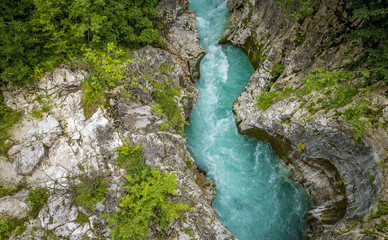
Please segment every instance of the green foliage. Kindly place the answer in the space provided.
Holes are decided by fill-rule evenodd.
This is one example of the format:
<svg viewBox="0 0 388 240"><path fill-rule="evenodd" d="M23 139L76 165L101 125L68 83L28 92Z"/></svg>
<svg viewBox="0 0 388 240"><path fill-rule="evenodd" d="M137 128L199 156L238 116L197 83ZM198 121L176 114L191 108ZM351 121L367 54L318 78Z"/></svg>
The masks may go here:
<svg viewBox="0 0 388 240"><path fill-rule="evenodd" d="M6 0L0 2L0 8L2 12L0 19L0 85L5 81L21 86L27 83L32 83L33 78L38 78L46 71L52 69L60 63L66 61L71 60L76 56L83 56L85 49L102 50L110 41L123 47L132 49L149 44L165 45L159 38L154 19L158 13L154 8L159 0L133 0L125 1L103 0L60 0L56 1L46 0L24 0L18 1Z"/></svg>
<svg viewBox="0 0 388 240"><path fill-rule="evenodd" d="M312 0L276 0L275 3L277 6L286 10L286 14L290 17L296 20L300 20L302 21L308 17L310 17L314 14L319 10L320 1Z"/></svg>
<svg viewBox="0 0 388 240"><path fill-rule="evenodd" d="M186 233L184 234L190 235L188 236L194 237L194 234L191 228L186 228L184 232Z"/></svg>
<svg viewBox="0 0 388 240"><path fill-rule="evenodd" d="M369 229L362 229L364 230L360 231L361 234L370 235L379 235L373 231Z"/></svg>
<svg viewBox="0 0 388 240"><path fill-rule="evenodd" d="M282 91L278 91L278 90L268 92L266 91L260 92L262 93L258 96L257 97L257 102L255 105L256 107L260 107L261 108L263 112L269 108L274 102L274 101L278 101L282 99L284 99L290 94L294 92L294 90L290 88L286 88Z"/></svg>
<svg viewBox="0 0 388 240"><path fill-rule="evenodd" d="M189 157L187 157L186 164L189 170L192 170L194 166L192 162Z"/></svg>
<svg viewBox="0 0 388 240"><path fill-rule="evenodd" d="M342 235L352 230L353 228L361 221L358 220L354 221L351 223L350 224L346 229L338 233L334 233L334 235Z"/></svg>
<svg viewBox="0 0 388 240"><path fill-rule="evenodd" d="M273 68L273 69L270 74L271 74L272 77L276 79L277 78L282 74L285 68L285 66L281 64L275 64Z"/></svg>
<svg viewBox="0 0 388 240"><path fill-rule="evenodd" d="M162 112L166 114L168 120L167 124L174 129L179 132L183 131L183 126L184 120L182 116L182 112L178 104L175 100L175 97L177 93L175 89L167 85L163 87L158 88L152 92L153 97L154 96L156 103L160 105Z"/></svg>
<svg viewBox="0 0 388 240"><path fill-rule="evenodd" d="M35 99L33 100L36 101L38 104L39 102L40 107L34 107L31 112L27 113L38 119L40 119L43 115L43 113L48 112L52 106L51 105L51 101L48 95L37 95Z"/></svg>
<svg viewBox="0 0 388 240"><path fill-rule="evenodd" d="M4 214L0 214L0 239L4 239L9 236L12 232L17 226L21 225L21 223L19 219L9 217Z"/></svg>
<svg viewBox="0 0 388 240"><path fill-rule="evenodd" d="M9 107L5 105L4 101L4 97L1 91L0 92L0 155L6 155L7 152L10 147L10 144L6 142L6 141L9 136L9 131L10 127L19 121L20 117L19 113L15 111Z"/></svg>
<svg viewBox="0 0 388 240"><path fill-rule="evenodd" d="M265 49L265 43L260 43L259 45L256 41L255 44L256 47L258 45L257 51L254 52L252 59L252 64L256 66L258 66L263 62L267 59L265 58L267 57L263 56L263 53Z"/></svg>
<svg viewBox="0 0 388 240"><path fill-rule="evenodd" d="M161 105L157 103L155 104L151 107L151 109L155 114L157 116L162 116L163 114L163 110Z"/></svg>
<svg viewBox="0 0 388 240"><path fill-rule="evenodd" d="M340 180L337 182L337 185L338 187L343 186L343 182L344 181Z"/></svg>
<svg viewBox="0 0 388 240"><path fill-rule="evenodd" d="M85 214L81 213L79 213L75 221L77 223L81 225L83 225L88 222L88 218Z"/></svg>
<svg viewBox="0 0 388 240"><path fill-rule="evenodd" d="M142 152L141 153L140 145L134 146L132 145L126 140L124 144L116 149L118 150L114 151L118 153L118 157L116 161L116 162L120 167L125 169L127 173L133 176L140 174L145 170L149 170L149 167L145 164Z"/></svg>
<svg viewBox="0 0 388 240"><path fill-rule="evenodd" d="M358 102L359 104L351 106L343 113L342 118L343 121L350 121L353 126L352 129L354 130L354 134L353 134L356 140L358 140L362 135L364 133L367 126L371 126L370 121L367 117L367 113L370 109L369 110L368 105L370 105L370 102L363 100Z"/></svg>
<svg viewBox="0 0 388 240"><path fill-rule="evenodd" d="M86 206L93 210L95 204L105 199L105 195L108 191L107 190L107 179L103 178L99 176L93 177L84 176L80 176L81 183L76 186L76 194L74 198L75 202L80 205L82 206Z"/></svg>
<svg viewBox="0 0 388 240"><path fill-rule="evenodd" d="M349 121L352 125L353 135L357 141L365 131L367 126L377 127L383 125L379 120L382 115L381 110L373 110L377 107L371 108L371 102L366 100L372 88L367 85L369 82L364 80L369 76L367 72L347 72L340 70L329 71L318 67L314 72L310 72L305 78L301 80L305 85L297 90L295 96L299 98L305 103L309 102L306 108L310 113L314 114L323 108L326 112L332 109L339 109L351 103L356 95L360 97L359 101L346 109L340 116L343 121ZM270 107L274 102L285 98L295 91L291 89L287 88L281 91L264 91L257 97L258 101L255 105L264 111ZM310 100L310 95L313 91L319 93L312 103Z"/></svg>
<svg viewBox="0 0 388 240"><path fill-rule="evenodd" d="M263 112L269 108L273 104L274 100L277 95L278 92L277 91L273 91L267 92L268 91L263 91L257 98L257 102L255 106L261 108Z"/></svg>
<svg viewBox="0 0 388 240"><path fill-rule="evenodd" d="M381 216L386 215L388 214L388 202L379 201L377 208L377 210L371 214L368 218L368 220L370 220L381 217Z"/></svg>
<svg viewBox="0 0 388 240"><path fill-rule="evenodd" d="M354 134L353 134L356 140L360 138L365 131L366 127L374 123L378 124L378 120L380 115L375 112L369 107L371 103L365 99L371 90L370 86L366 86L367 82L362 80L366 73L364 72L345 72L341 70L335 71L328 71L318 67L315 72L310 72L305 78L301 80L305 85L295 94L305 102L309 100L308 94L314 91L319 91L324 97L318 97L316 101L322 107L314 108L312 103L307 108L313 114L320 109L324 109L328 111L331 109L337 109L345 106L351 102L356 95L360 95L362 96L358 103L351 106L343 112L341 117L343 121L349 121L353 126Z"/></svg>
<svg viewBox="0 0 388 240"><path fill-rule="evenodd" d="M31 211L30 215L34 217L35 219L39 213L39 212L41 209L46 203L48 199L47 190L42 188L37 188L29 192L29 196L30 197L26 198L26 202L30 202L31 210Z"/></svg>
<svg viewBox="0 0 388 240"><path fill-rule="evenodd" d="M380 221L380 224L379 222L378 226L380 229L385 229L388 225L388 224L386 220L382 218Z"/></svg>
<svg viewBox="0 0 388 240"><path fill-rule="evenodd" d="M304 143L299 143L298 142L297 147L299 151L304 151L306 146L305 145Z"/></svg>
<svg viewBox="0 0 388 240"><path fill-rule="evenodd" d="M108 43L104 52L96 50L86 49L85 51L84 60L87 64L90 75L82 82L82 86L84 90L83 100L82 100L86 116L90 114L89 110L93 108L93 106L103 104L105 100L105 96L104 95L106 91L119 85L123 80L125 71L122 60L123 58L124 52L116 47L113 43Z"/></svg>
<svg viewBox="0 0 388 240"><path fill-rule="evenodd" d="M380 0L373 0L369 1L361 0L352 0L350 5L347 10L349 14L361 20L361 24L351 28L349 32L345 35L349 40L357 39L361 40L364 48L365 49L362 54L349 65L350 70L363 69L370 69L370 74L369 79L374 81L383 79L388 83L388 68L387 70L388 62L388 36L387 32L388 26L388 9L386 3Z"/></svg>
<svg viewBox="0 0 388 240"><path fill-rule="evenodd" d="M1 187L0 190L0 198L1 198L8 195L13 195L16 191L16 189L12 189Z"/></svg>
<svg viewBox="0 0 388 240"><path fill-rule="evenodd" d="M175 192L177 185L175 174L151 169L145 163L139 145L135 147L126 140L124 145L117 148L118 158L117 163L121 166L126 168L127 174L125 177L127 182L124 187L127 193L121 199L120 210L107 216L109 226L112 230L111 234L114 239L143 239L149 235L150 228L149 226L151 222L159 224L162 229L166 230L168 223L180 217L180 212L190 209L187 205L180 203L176 203L166 199L169 197L177 195Z"/></svg>
<svg viewBox="0 0 388 240"><path fill-rule="evenodd" d="M187 205L181 203L177 203L167 200L167 196L176 195L175 190L177 186L176 178L174 173L163 172L152 169L150 174L145 170L140 174L134 176L128 175L126 177L128 184L124 187L128 194L122 197L120 205L121 209L119 211L108 217L109 225L112 229L111 236L116 239L143 239L149 235L150 228L149 225L150 220L159 224L163 230L167 230L168 223L173 221L180 216L179 212L190 209Z"/></svg>

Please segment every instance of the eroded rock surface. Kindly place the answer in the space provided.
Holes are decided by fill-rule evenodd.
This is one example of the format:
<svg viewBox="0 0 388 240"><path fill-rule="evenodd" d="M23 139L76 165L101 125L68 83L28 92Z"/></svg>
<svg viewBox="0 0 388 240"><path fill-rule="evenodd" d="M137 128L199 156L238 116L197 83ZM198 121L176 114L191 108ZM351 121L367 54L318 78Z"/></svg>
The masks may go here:
<svg viewBox="0 0 388 240"><path fill-rule="evenodd" d="M339 29L347 17L339 1L322 1L318 11L312 18L307 18L302 22L294 21L285 14L284 10L276 7L274 1L252 1L228 0L232 15L227 31L220 42L238 46L248 55L256 71L252 76L244 92L235 103L233 107L240 132L270 142L290 170L292 179L299 182L309 190L313 204L312 208L306 217L311 227L306 237L313 239L332 239L341 232L349 237L338 236L337 239L364 239L367 235L360 234L361 224L352 231L343 226L373 211L378 203L377 198L386 201L387 195L385 167L377 163L388 158L388 134L384 127L373 128L368 127L360 140L355 140L351 125L339 119L334 109L327 112L321 110L312 115L307 108L310 102L304 103L294 95L275 102L265 111L255 106L258 96L264 91L282 90L288 87L296 89L303 85L300 80L317 67L326 67L330 69L336 69L351 61L352 57L346 51L351 43L342 42L336 38L333 46L326 49L322 48L329 36ZM377 106L387 107L388 102L387 87L378 83L375 91L370 94L368 100ZM270 74L277 64L283 64L285 68L281 75L276 77ZM319 97L314 91L310 97L311 101ZM354 48L353 54L359 54L360 49ZM356 96L351 104L355 104L358 100ZM343 112L348 106L336 110ZM385 122L382 116L379 122ZM384 234L376 227L377 232Z"/></svg>
<svg viewBox="0 0 388 240"><path fill-rule="evenodd" d="M215 193L215 183L206 177L196 166L187 149L185 139L172 127L161 127L168 119L165 114L156 114L152 107L156 104L153 92L157 85L168 86L176 91L174 99L181 112L182 118L187 120L191 110L194 107L198 91L192 81L199 76L196 67L205 50L199 45L198 34L195 25L195 13L187 9L188 1L161 1L158 7L159 12L167 17L166 23L171 26L171 33L166 37L168 51L148 46L131 53L131 59L126 66L126 83L107 92L107 106L94 109L86 115L82 100L83 91L80 82L89 74L82 70L77 70L62 66L47 74L39 82L36 89L10 89L4 92L6 103L15 110L23 114L22 120L12 128L13 135L9 141L12 145L7 158L1 157L0 179L3 186L14 187L25 182L28 189L41 188L47 189L48 199L36 218L25 222L26 230L20 235L10 239L39 239L43 237L57 237L61 239L111 239L110 230L104 215L119 209L120 199L125 192L123 187L125 171L116 165L117 154L113 151L127 140L134 145L140 144L146 164L156 169L175 173L178 185L177 194L170 200L187 204L193 211L183 212L182 218L170 223L166 231L159 229L159 226L152 226L149 239L163 238L168 239L235 239L220 222L211 206ZM107 193L104 200L91 208L74 203L75 187L83 179L93 179L98 177L107 179ZM16 218L26 217L31 209L25 199L28 195L28 190L21 190L16 195L0 198L0 211ZM81 215L84 219L82 224L78 219ZM185 124L182 120L181 127Z"/></svg>

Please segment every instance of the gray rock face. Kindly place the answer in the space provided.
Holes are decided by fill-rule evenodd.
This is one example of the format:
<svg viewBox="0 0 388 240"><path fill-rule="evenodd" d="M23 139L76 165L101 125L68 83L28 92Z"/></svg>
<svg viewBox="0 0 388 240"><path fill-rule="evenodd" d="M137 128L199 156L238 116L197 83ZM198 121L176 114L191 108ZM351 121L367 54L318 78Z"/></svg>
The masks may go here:
<svg viewBox="0 0 388 240"><path fill-rule="evenodd" d="M282 10L275 7L274 1L248 1L228 0L232 15L228 29L220 42L234 44L246 52L256 70L242 95L238 98L233 107L240 132L270 142L292 173L291 178L300 183L309 190L313 204L312 208L306 217L312 228L306 236L312 239L329 239L336 238L330 232L341 232L341 225L370 212L375 206L375 198L387 199L386 178L385 169L376 162L388 158L388 132L381 127L377 129L368 128L360 141L356 141L352 134L351 126L335 117L335 111L331 110L326 113L322 110L312 115L297 97L292 96L276 102L264 112L256 106L257 97L263 91L281 90L287 87L297 88L303 84L299 81L308 73L318 67L327 67L334 69L351 61L352 57L345 56L347 44L340 44L327 50L318 57L317 51L328 36L341 26L340 20L334 13L334 9L341 10L336 1L322 1L319 11L312 18L308 18L301 24L286 17ZM386 106L388 101L384 86L370 95L370 101L377 105ZM277 79L269 74L276 64L283 64L286 68ZM258 62L254 61L262 43L263 50L260 54L266 57L264 61ZM360 233L354 233L352 238L337 237L339 239L364 239Z"/></svg>
<svg viewBox="0 0 388 240"><path fill-rule="evenodd" d="M11 236L11 239L51 238L55 236L61 239L110 239L110 229L103 215L119 209L120 199L125 192L123 187L125 171L116 165L117 154L113 151L127 140L134 145L140 144L147 164L154 168L175 173L178 185L177 196L173 196L171 200L189 205L194 211L183 212L184 221L176 220L169 224L167 231L161 231L158 226L152 226L149 239L159 238L162 234L165 239L235 239L218 220L215 212L211 207L211 203L215 196L214 182L198 170L187 149L185 140L172 126L161 132L161 125L168 120L166 114L156 114L152 107L156 104L153 92L157 84L164 84L176 91L174 99L181 112L182 118L187 120L196 100L198 91L192 81L196 73L194 68L204 51L198 42L198 34L195 27L195 14L187 9L188 1L160 1L158 8L159 12L167 16L166 23L175 31L166 38L168 51L148 46L131 53L131 61L125 66L127 82L106 93L107 105L85 116L83 107L81 82L88 73L81 70L74 71L65 66L60 67L40 80L34 90L10 89L4 93L6 103L15 110L24 113L22 120L13 127L10 141L13 145L8 154L7 159L0 158L0 179L2 185L15 186L22 182L23 176L29 188L43 187L47 189L49 197L47 202L40 211L38 217L25 222L26 230L19 236ZM80 183L82 178L92 180L97 177L102 177L108 180L106 198L92 209L75 203L76 190L75 186ZM28 197L28 190L23 190L14 196L7 196L0 199L0 211L19 218L26 217L31 207L18 197L22 192ZM36 119L31 112L42 109L45 103L50 110L40 112L42 116ZM85 224L76 219L81 216L86 217ZM43 103L35 101L38 98L43 99Z"/></svg>
<svg viewBox="0 0 388 240"><path fill-rule="evenodd" d="M0 199L0 216L4 215L8 217L14 218L21 219L27 216L29 211L31 210L30 206L25 201L25 200L28 196L28 191L24 190L19 192L13 196L6 196Z"/></svg>
<svg viewBox="0 0 388 240"><path fill-rule="evenodd" d="M194 11L187 9L189 4L187 0L174 1L170 0L162 0L157 7L160 16L164 21L168 28L165 38L168 50L176 54L187 61L190 75L193 82L199 79L200 75L199 65L201 60L205 54L205 48L199 44L199 35L196 26L196 15Z"/></svg>

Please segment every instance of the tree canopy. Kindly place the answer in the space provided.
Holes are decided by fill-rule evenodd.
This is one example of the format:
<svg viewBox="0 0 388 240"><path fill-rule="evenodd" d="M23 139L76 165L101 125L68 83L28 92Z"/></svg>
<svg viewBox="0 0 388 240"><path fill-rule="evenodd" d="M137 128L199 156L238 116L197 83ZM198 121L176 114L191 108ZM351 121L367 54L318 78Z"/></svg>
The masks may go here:
<svg viewBox="0 0 388 240"><path fill-rule="evenodd" d="M43 72L53 68L58 64L83 55L87 49L104 49L109 42L121 47L133 49L148 44L161 44L154 20L158 13L154 8L159 0L47 0L23 0L17 1L5 0L0 2L0 9L2 13L0 17L0 85L9 82L20 86L29 83L33 83L33 79L41 76Z"/></svg>

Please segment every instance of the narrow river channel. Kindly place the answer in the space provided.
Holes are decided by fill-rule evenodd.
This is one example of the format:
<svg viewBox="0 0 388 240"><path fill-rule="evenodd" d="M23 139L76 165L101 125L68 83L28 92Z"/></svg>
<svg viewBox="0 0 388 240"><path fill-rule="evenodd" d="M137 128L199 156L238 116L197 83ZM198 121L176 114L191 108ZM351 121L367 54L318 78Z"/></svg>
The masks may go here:
<svg viewBox="0 0 388 240"><path fill-rule="evenodd" d="M214 179L217 185L217 194L213 204L219 218L231 233L241 240L261 240L304 239L304 231L305 225L304 216L308 208L308 200L306 192L298 185L289 181L286 170L273 151L270 145L238 134L232 109L232 104L243 91L250 77L254 71L249 61L242 51L234 47L217 45L217 41L222 35L227 23L229 14L226 0L190 0L190 8L195 10L197 14L197 25L202 45L206 48L207 53L201 63L201 77L197 83L199 95L196 107L192 112L190 118L190 125L186 128L187 142L191 153L197 165L206 172L208 176Z"/></svg>

